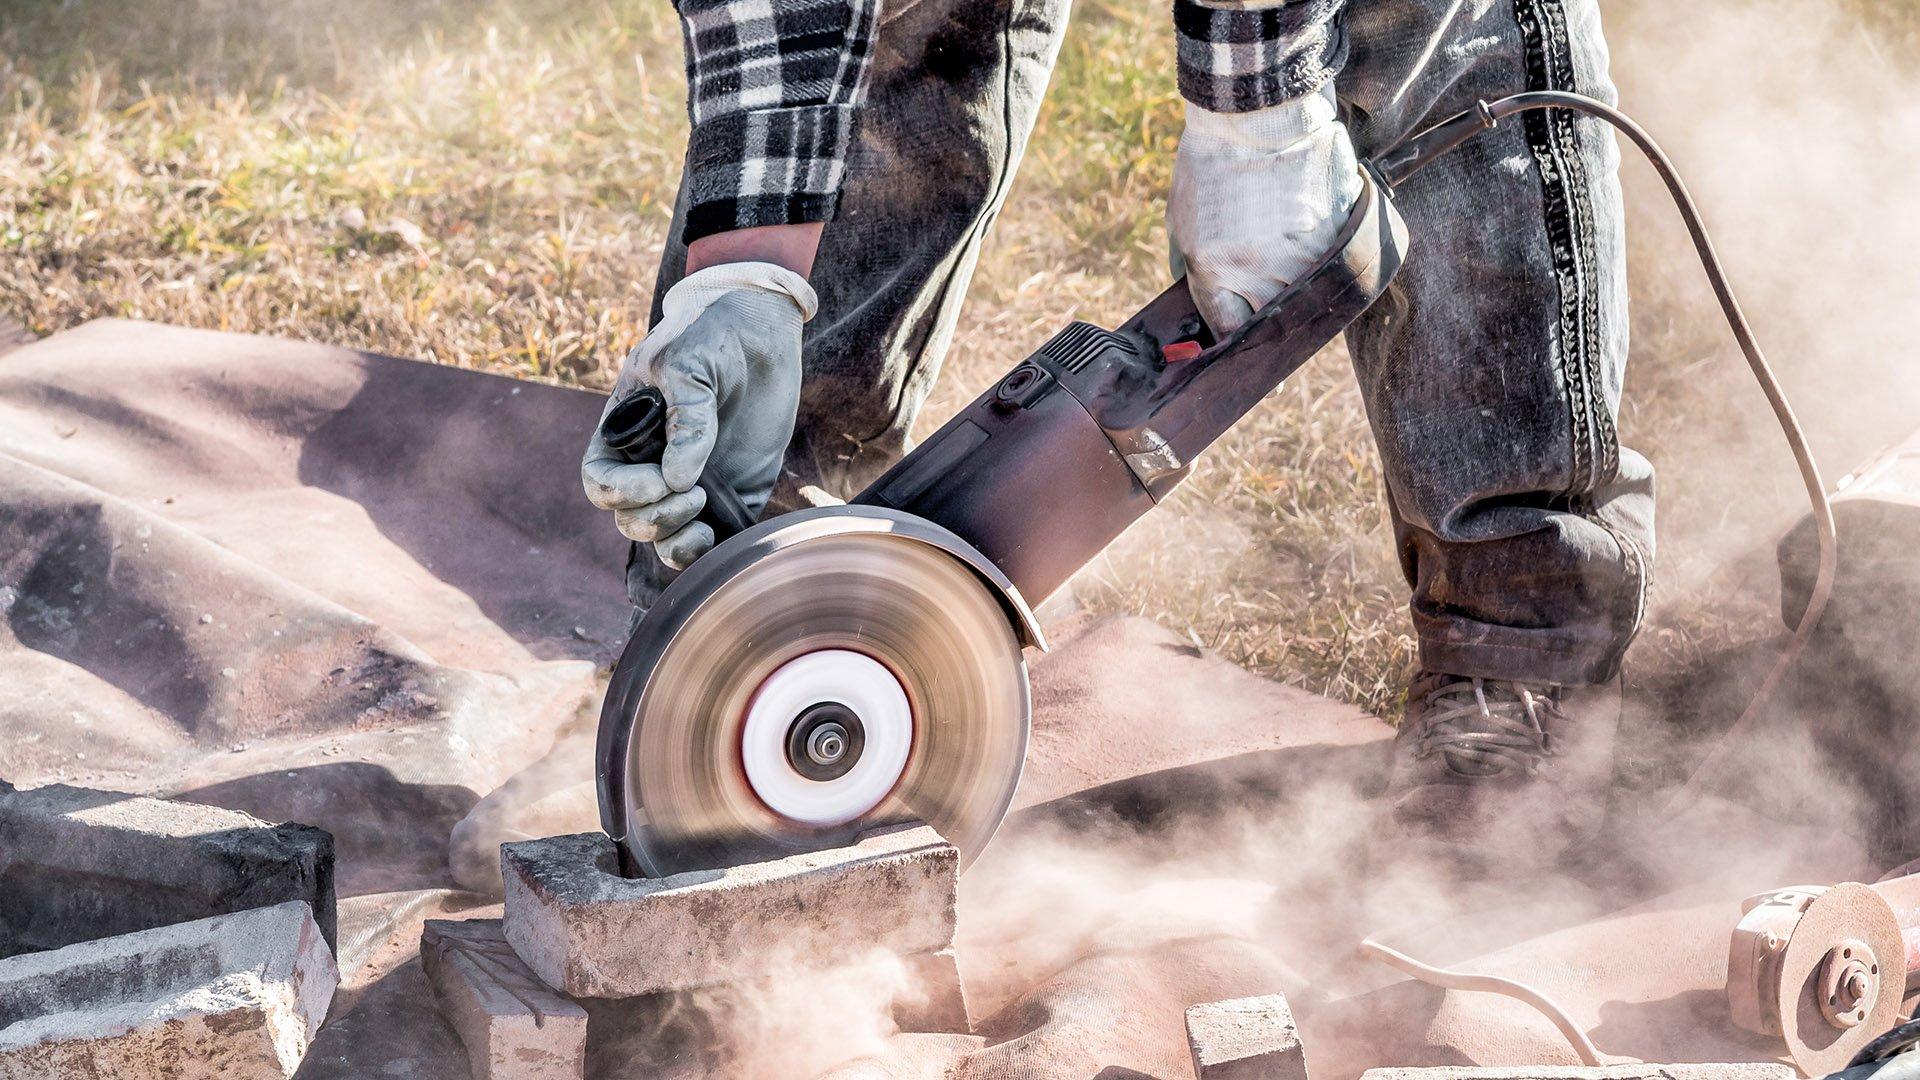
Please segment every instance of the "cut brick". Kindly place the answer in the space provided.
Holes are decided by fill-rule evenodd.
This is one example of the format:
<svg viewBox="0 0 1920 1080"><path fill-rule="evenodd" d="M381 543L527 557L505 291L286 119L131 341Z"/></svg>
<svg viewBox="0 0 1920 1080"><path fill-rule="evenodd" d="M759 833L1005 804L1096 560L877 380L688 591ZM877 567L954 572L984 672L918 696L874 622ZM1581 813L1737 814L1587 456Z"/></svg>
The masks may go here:
<svg viewBox="0 0 1920 1080"><path fill-rule="evenodd" d="M893 1019L901 1031L908 1032L971 1035L972 1026L956 955L952 947L938 951L905 958L908 985L892 1007Z"/></svg>
<svg viewBox="0 0 1920 1080"><path fill-rule="evenodd" d="M1787 1065L1767 1065L1763 1063L1742 1063L1738 1065L1604 1065L1598 1068L1579 1065L1529 1065L1517 1068L1484 1068L1473 1065L1446 1065L1434 1068L1370 1068L1358 1080L1791 1080L1800 1074Z"/></svg>
<svg viewBox="0 0 1920 1080"><path fill-rule="evenodd" d="M270 825L243 813L216 807L58 785L0 793L0 955L41 950L295 900L306 902L330 947L336 936L333 837L323 830L298 824Z"/></svg>
<svg viewBox="0 0 1920 1080"><path fill-rule="evenodd" d="M621 997L747 980L775 973L785 965L879 947L906 956L946 949L954 937L958 852L926 826L871 835L853 846L720 870L688 872L659 879L628 879L617 875L614 844L600 833L579 834L506 844L502 848L506 934L516 951L543 980L573 997Z"/></svg>
<svg viewBox="0 0 1920 1080"><path fill-rule="evenodd" d="M87 1080L260 1080L292 1076L329 1007L338 978L334 958L304 902L291 902L0 960L0 1080L83 1077Z"/></svg>
<svg viewBox="0 0 1920 1080"><path fill-rule="evenodd" d="M473 1080L578 1080L585 1075L588 1017L582 1008L556 993L528 968L508 943L500 920L428 920L421 937L421 959L444 1015L466 1046Z"/></svg>
<svg viewBox="0 0 1920 1080"><path fill-rule="evenodd" d="M1296 1024L1284 996L1275 995L1193 1005L1184 1012L1188 1041L1196 1076L1201 1080L1307 1080L1306 1063Z"/></svg>

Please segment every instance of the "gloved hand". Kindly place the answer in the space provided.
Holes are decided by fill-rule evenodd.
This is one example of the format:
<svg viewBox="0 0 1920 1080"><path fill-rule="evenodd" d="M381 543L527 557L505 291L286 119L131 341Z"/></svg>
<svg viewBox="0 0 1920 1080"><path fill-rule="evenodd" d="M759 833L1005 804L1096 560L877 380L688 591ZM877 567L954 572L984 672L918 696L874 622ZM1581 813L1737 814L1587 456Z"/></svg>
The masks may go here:
<svg viewBox="0 0 1920 1080"><path fill-rule="evenodd" d="M660 463L630 464L608 449L596 426L582 462L583 487L596 506L613 511L619 531L635 541L652 543L664 564L681 570L715 544L713 530L695 519L707 501L697 484L710 461L717 480L730 484L750 510L761 511L777 478L794 428L801 381L801 329L817 308L817 296L802 276L776 265L750 262L713 265L681 279L662 299L662 317L627 359L609 398L608 409L644 386L658 387L666 403L666 446Z"/></svg>
<svg viewBox="0 0 1920 1080"><path fill-rule="evenodd" d="M1364 188L1347 128L1339 121L1332 85L1323 91L1294 101L1245 113L1215 113L1187 103L1186 124L1177 152L1167 213L1174 274L1185 273L1197 308L1217 336L1229 332L1312 267L1334 243Z"/></svg>

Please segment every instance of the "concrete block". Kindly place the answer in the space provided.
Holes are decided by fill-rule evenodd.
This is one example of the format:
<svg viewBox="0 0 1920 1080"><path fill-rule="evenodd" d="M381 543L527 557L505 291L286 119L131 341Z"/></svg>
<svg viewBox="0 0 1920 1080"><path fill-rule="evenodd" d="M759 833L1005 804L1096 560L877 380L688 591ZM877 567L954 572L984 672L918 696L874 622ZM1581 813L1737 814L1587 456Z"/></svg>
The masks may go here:
<svg viewBox="0 0 1920 1080"><path fill-rule="evenodd" d="M338 978L333 956L304 902L289 902L0 960L0 1080L71 1078L78 1080L252 1080L292 1076L328 1009Z"/></svg>
<svg viewBox="0 0 1920 1080"><path fill-rule="evenodd" d="M543 980L573 997L624 997L754 979L813 958L841 955L851 948L884 948L906 956L948 948L954 935L958 852L927 827L869 835L854 846L719 870L689 872L660 879L628 879L617 875L613 842L595 832L502 845L505 930L515 950Z"/></svg>
<svg viewBox="0 0 1920 1080"><path fill-rule="evenodd" d="M56 785L0 793L0 956L46 949L295 900L305 901L330 948L336 937L333 836L322 830L298 824L270 825L246 814L217 807Z"/></svg>
<svg viewBox="0 0 1920 1080"><path fill-rule="evenodd" d="M585 1075L588 1015L582 1008L553 991L530 970L509 945L500 920L428 920L421 936L421 960L443 1014L466 1046L473 1080L582 1080Z"/></svg>
<svg viewBox="0 0 1920 1080"><path fill-rule="evenodd" d="M909 984L892 1006L893 1019L901 1031L908 1032L968 1035L972 1033L972 1023L954 949L949 948L905 958Z"/></svg>
<svg viewBox="0 0 1920 1080"><path fill-rule="evenodd" d="M1369 1068L1358 1080L1791 1080L1800 1074L1790 1066L1768 1063L1744 1063L1740 1065L1604 1065L1598 1068L1579 1065L1527 1065L1515 1068L1486 1068L1473 1065L1444 1065L1434 1068Z"/></svg>
<svg viewBox="0 0 1920 1080"><path fill-rule="evenodd" d="M1201 1080L1307 1080L1305 1054L1286 998L1278 994L1194 1005L1184 1012L1188 1041L1196 1076Z"/></svg>

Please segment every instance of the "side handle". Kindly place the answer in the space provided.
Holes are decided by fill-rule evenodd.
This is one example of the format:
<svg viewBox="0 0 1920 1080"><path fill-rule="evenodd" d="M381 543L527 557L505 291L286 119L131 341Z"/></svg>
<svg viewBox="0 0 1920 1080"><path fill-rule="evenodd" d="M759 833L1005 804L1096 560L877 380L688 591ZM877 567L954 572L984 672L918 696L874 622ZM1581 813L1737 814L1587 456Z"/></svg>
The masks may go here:
<svg viewBox="0 0 1920 1080"><path fill-rule="evenodd" d="M624 460L634 464L659 463L666 445L666 407L663 396L657 388L645 387L615 405L601 421L600 433L607 446ZM710 464L697 483L706 495L705 505L697 519L709 525L718 543L751 527L757 518L741 500L731 485L715 475Z"/></svg>

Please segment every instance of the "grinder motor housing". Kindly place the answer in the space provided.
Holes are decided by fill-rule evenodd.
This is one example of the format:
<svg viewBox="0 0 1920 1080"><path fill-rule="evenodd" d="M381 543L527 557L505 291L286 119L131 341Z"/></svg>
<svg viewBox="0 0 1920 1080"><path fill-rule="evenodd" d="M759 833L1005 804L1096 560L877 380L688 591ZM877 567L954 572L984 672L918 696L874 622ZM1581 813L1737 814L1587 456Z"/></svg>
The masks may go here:
<svg viewBox="0 0 1920 1080"><path fill-rule="evenodd" d="M1179 484L1199 454L1385 294L1404 257L1409 238L1384 184L1372 174L1337 243L1317 266L1255 315L1255 320L1220 343L1213 340L1182 279L1115 331L1076 321L1047 342L851 501L895 509L944 527L970 544L1002 571L1025 600L1036 603L1048 596Z"/></svg>

